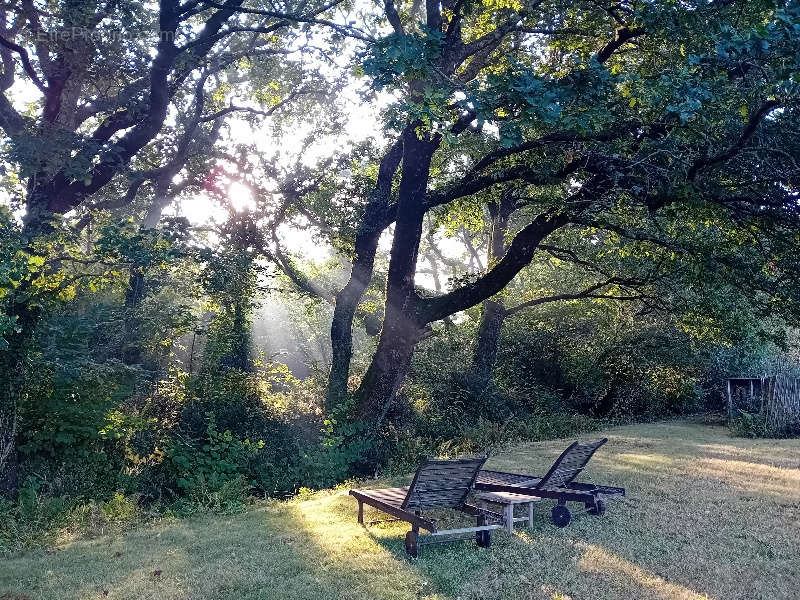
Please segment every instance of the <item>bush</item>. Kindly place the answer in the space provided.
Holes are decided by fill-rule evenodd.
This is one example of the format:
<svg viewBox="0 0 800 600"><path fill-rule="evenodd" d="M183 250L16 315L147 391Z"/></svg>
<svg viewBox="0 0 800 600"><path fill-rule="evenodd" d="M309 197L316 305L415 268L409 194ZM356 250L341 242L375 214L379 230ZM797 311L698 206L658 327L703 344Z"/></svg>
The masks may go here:
<svg viewBox="0 0 800 600"><path fill-rule="evenodd" d="M185 497L181 504L189 503L212 510L226 512L231 510L235 505L243 505L252 483L244 476L250 472L249 463L263 447L263 442L237 438L228 430L221 432L217 430L214 414L209 412L206 416L208 420L204 438L192 439L176 436L166 452L165 468L171 476L175 486Z"/></svg>
<svg viewBox="0 0 800 600"><path fill-rule="evenodd" d="M779 430L772 429L766 421L763 415L754 412L750 412L739 409L738 416L729 421L729 427L731 434L736 437L759 438L789 438L800 437L800 422L795 422Z"/></svg>
<svg viewBox="0 0 800 600"><path fill-rule="evenodd" d="M116 492L111 499L101 505L100 509L103 517L107 523L115 523L119 524L131 522L137 514L138 510L137 504L135 498L127 497L120 492Z"/></svg>
<svg viewBox="0 0 800 600"><path fill-rule="evenodd" d="M356 473L364 473L366 469L384 461L377 448L365 437L363 426L350 418L353 407L353 398L349 397L349 401L335 408L324 422L317 442L308 445L291 471L297 486L318 489L327 487L341 482L349 475Z"/></svg>
<svg viewBox="0 0 800 600"><path fill-rule="evenodd" d="M523 418L498 422L482 418L472 423L462 424L455 436L434 438L417 435L412 429L401 431L390 426L385 435L392 440L385 452L387 457L384 463L386 472L396 475L403 474L415 469L425 457L455 457L463 455L494 454L510 444L522 441L539 441L577 436L609 425L608 421L596 419L576 413L561 413L538 410Z"/></svg>
<svg viewBox="0 0 800 600"><path fill-rule="evenodd" d="M128 368L114 361L99 363L87 358L83 360L59 361L34 360L26 396L36 400L22 403L19 410L20 423L19 450L23 467L20 479L35 477L39 491L52 496L69 495L85 498L108 498L120 486L118 477L124 466L124 448L109 427L109 415L119 403L122 395L129 392L131 373ZM68 342L64 341L63 353L68 354Z"/></svg>
<svg viewBox="0 0 800 600"><path fill-rule="evenodd" d="M739 437L756 438L771 437L769 430L763 416L756 413L751 413L739 410L739 415L730 421L729 428L733 436Z"/></svg>
<svg viewBox="0 0 800 600"><path fill-rule="evenodd" d="M258 362L254 373L222 368L212 374L203 371L197 378L175 370L156 385L150 398L141 406L123 417L129 470L136 471L130 489L140 492L146 502L157 502L165 496L171 502L178 500L182 511L191 511L193 502L205 509L229 511L235 503L241 505L249 493L267 496L287 496L306 482L305 476L313 471L313 465L330 460L329 451L317 452L319 432L322 423L315 410L316 390L311 382L297 382L282 365Z"/></svg>
<svg viewBox="0 0 800 600"><path fill-rule="evenodd" d="M176 514L185 516L200 511L208 511L219 514L231 514L243 511L252 487L250 482L241 474L211 486L203 478L198 478L193 484L192 488L187 491L187 495L178 499L172 507Z"/></svg>

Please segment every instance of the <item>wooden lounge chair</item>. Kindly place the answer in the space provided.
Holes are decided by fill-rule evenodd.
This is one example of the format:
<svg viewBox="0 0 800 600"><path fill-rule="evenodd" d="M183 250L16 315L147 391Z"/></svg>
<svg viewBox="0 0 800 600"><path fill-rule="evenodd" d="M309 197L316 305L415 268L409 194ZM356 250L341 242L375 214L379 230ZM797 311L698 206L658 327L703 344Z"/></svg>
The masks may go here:
<svg viewBox="0 0 800 600"><path fill-rule="evenodd" d="M566 505L567 501L582 502L589 513L597 516L604 515L607 500L625 496L625 488L574 482L576 478L583 470L595 452L609 440L603 439L596 442L583 444L575 441L563 452L543 477L533 477L529 475L485 470L480 471L475 483L475 490L491 492L507 492L530 495L535 497L556 499L558 503L552 510L552 520L558 527L565 527L571 522L572 514Z"/></svg>
<svg viewBox="0 0 800 600"><path fill-rule="evenodd" d="M405 545L408 556L417 557L422 544L454 541L474 536L479 547L488 547L491 543L491 530L503 527L503 515L466 503L467 497L473 488L478 474L487 457L447 460L426 460L419 467L410 486L397 488L350 490L350 494L358 500L358 522L364 525L363 504L374 507L398 520L410 523L412 528L406 535ZM435 522L424 515L429 509L453 509L477 517L476 526L456 529L439 530ZM427 530L431 535L420 536L420 529Z"/></svg>

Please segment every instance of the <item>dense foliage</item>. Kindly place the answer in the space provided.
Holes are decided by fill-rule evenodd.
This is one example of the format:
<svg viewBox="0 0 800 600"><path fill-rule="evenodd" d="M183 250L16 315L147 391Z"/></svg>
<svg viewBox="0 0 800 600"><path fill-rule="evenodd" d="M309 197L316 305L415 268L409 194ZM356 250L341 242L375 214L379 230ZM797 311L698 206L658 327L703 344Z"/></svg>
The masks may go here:
<svg viewBox="0 0 800 600"><path fill-rule="evenodd" d="M111 522L140 509L235 511L249 495L279 497L339 482L352 475L407 468L425 455L484 452L513 440L571 436L610 421L649 419L723 410L725 377L794 369L800 309L800 167L800 3L779 0L568 2L558 0L352 3L162 0L155 2L8 2L0 7L0 456L0 513L23 532L22 522L52 524L91 504ZM757 415L744 414L734 429L745 435L764 435Z"/></svg>

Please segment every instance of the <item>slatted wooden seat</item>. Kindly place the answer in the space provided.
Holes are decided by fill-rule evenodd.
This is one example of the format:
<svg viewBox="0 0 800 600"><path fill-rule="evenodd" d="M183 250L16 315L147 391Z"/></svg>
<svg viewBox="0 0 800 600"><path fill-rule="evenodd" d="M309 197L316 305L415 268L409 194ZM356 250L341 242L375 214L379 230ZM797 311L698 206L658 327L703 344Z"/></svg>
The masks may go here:
<svg viewBox="0 0 800 600"><path fill-rule="evenodd" d="M625 492L624 488L605 486L576 482L575 480L584 469L595 452L609 440L604 439L591 443L574 442L561 454L543 477L533 477L529 475L484 470L479 473L475 485L476 490L495 492L508 492L531 495L536 497L557 499L558 503L553 509L552 516L554 523L562 528L571 522L572 515L566 505L567 501L582 502L590 514L599 515L604 514L606 500L624 496Z"/></svg>
<svg viewBox="0 0 800 600"><path fill-rule="evenodd" d="M502 516L493 512L467 503L467 498L474 486L477 476L487 457L476 458L445 460L428 459L420 465L410 486L393 488L350 490L350 494L358 501L358 522L364 525L363 504L372 506L400 520L408 522L413 526L406 536L406 550L410 556L416 557L422 544L463 539L463 534L474 535L479 546L488 547L491 542L491 530L501 528L502 524L489 524L490 520L502 522ZM433 509L453 509L477 517L477 526L439 531L434 521L425 517L425 511ZM420 539L419 529L429 530L431 536Z"/></svg>

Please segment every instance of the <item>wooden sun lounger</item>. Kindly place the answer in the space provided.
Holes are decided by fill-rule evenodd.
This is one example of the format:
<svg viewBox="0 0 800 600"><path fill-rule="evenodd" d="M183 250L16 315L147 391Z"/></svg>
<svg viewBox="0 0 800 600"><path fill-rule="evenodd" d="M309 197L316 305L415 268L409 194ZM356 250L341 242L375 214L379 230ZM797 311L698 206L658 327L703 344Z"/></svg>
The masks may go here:
<svg viewBox="0 0 800 600"><path fill-rule="evenodd" d="M625 489L623 488L575 482L576 477L581 473L595 452L609 440L605 438L596 442L585 444L574 442L562 453L543 477L534 477L529 475L485 470L480 471L475 483L475 490L491 492L508 492L544 498L556 499L558 503L552 510L552 520L558 527L563 527L571 523L572 515L566 505L567 501L582 502L589 513L598 516L604 514L607 500L625 496Z"/></svg>
<svg viewBox="0 0 800 600"><path fill-rule="evenodd" d="M410 486L395 488L350 490L350 494L358 501L358 522L364 525L363 504L374 507L398 520L410 523L412 528L406 535L405 545L408 556L417 557L422 544L454 541L474 536L479 547L488 547L491 543L491 530L503 527L503 515L466 503L467 497L474 486L477 476L487 457L447 460L427 460L420 465ZM476 526L445 530L439 530L435 522L424 515L429 509L454 509L477 518ZM430 535L420 536L420 528L429 531Z"/></svg>

